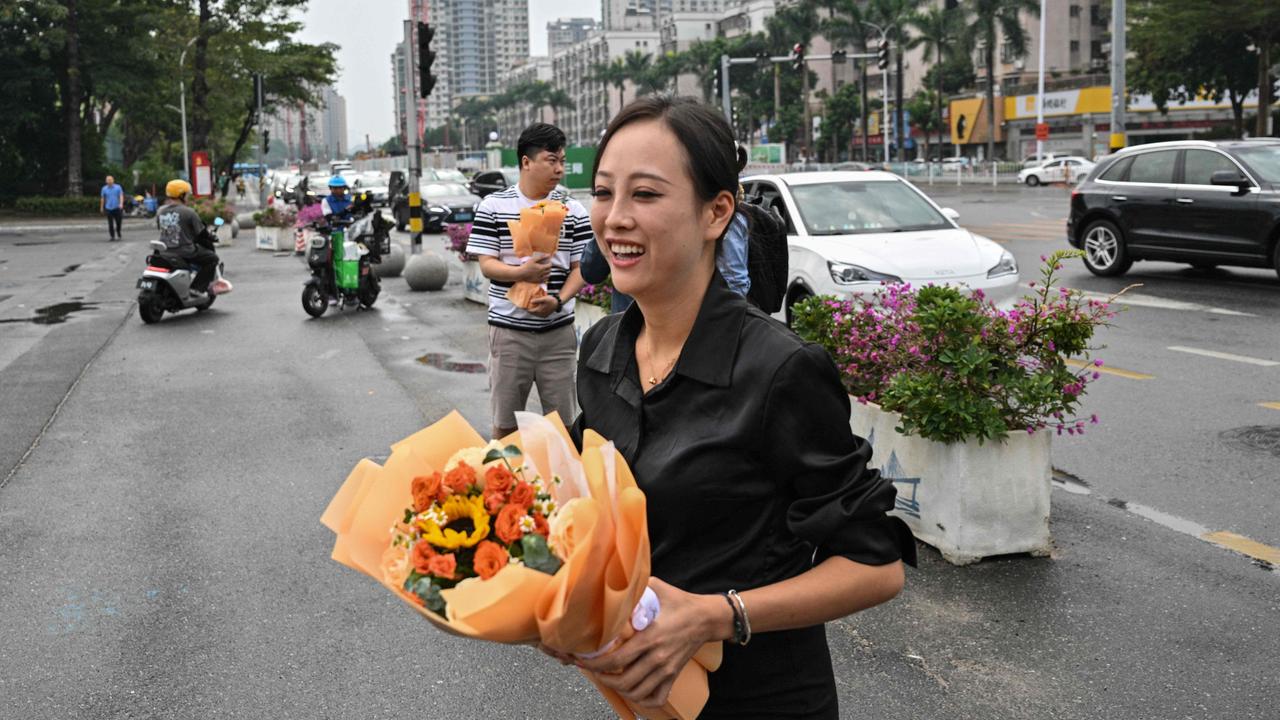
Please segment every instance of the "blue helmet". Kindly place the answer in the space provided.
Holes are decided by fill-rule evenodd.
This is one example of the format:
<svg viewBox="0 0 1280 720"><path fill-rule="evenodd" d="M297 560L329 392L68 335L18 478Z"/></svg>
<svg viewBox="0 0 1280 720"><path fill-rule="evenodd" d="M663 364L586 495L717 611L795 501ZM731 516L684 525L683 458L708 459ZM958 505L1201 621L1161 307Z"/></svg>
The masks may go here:
<svg viewBox="0 0 1280 720"><path fill-rule="evenodd" d="M333 188L348 188L347 180L340 175L334 175L328 182L328 187Z"/></svg>

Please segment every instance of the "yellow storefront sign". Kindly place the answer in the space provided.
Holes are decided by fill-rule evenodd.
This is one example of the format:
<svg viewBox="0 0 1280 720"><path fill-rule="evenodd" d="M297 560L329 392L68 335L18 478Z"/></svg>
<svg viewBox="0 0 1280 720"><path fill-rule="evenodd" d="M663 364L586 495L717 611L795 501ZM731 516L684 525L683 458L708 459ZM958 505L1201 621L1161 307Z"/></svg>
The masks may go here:
<svg viewBox="0 0 1280 720"><path fill-rule="evenodd" d="M969 98L950 101L950 120L951 140L952 144L969 144L984 103L984 98Z"/></svg>

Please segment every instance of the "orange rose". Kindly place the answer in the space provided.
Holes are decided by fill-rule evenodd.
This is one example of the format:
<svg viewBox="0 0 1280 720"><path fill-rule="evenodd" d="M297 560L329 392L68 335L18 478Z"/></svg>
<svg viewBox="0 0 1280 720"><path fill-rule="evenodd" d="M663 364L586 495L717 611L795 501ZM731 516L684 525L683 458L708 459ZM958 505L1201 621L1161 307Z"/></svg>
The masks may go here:
<svg viewBox="0 0 1280 720"><path fill-rule="evenodd" d="M497 517L496 524L496 533L499 539L508 544L518 541L523 535L520 525L521 521L525 515L525 507L511 503L503 507Z"/></svg>
<svg viewBox="0 0 1280 720"><path fill-rule="evenodd" d="M481 579L486 580L491 578L507 565L509 556L506 550L499 544L487 540L479 543L473 560L474 569Z"/></svg>
<svg viewBox="0 0 1280 720"><path fill-rule="evenodd" d="M469 465L465 463L460 463L452 470L450 470L444 479L444 484L449 494L460 494L465 492L468 486L476 483L477 477L475 470Z"/></svg>
<svg viewBox="0 0 1280 720"><path fill-rule="evenodd" d="M501 493L492 493L486 492L483 497L486 510L491 515L496 514L502 506L506 503L507 499L505 495Z"/></svg>
<svg viewBox="0 0 1280 720"><path fill-rule="evenodd" d="M430 570L430 562L437 554L434 548L425 539L419 541L413 546L410 557L410 561L417 572L421 574L429 574Z"/></svg>
<svg viewBox="0 0 1280 720"><path fill-rule="evenodd" d="M511 493L509 501L511 504L520 506L526 510L532 507L535 494L534 488L527 482L521 481L516 484Z"/></svg>
<svg viewBox="0 0 1280 720"><path fill-rule="evenodd" d="M414 511L419 513L428 509L436 500L441 499L442 476L438 471L429 476L418 476L413 479L411 487Z"/></svg>
<svg viewBox="0 0 1280 720"><path fill-rule="evenodd" d="M452 553L434 555L428 562L428 574L445 579L454 579L456 568L456 556Z"/></svg>
<svg viewBox="0 0 1280 720"><path fill-rule="evenodd" d="M510 492L512 486L515 482L515 477L505 465L499 464L488 467L485 473L485 493L506 494Z"/></svg>
<svg viewBox="0 0 1280 720"><path fill-rule="evenodd" d="M541 513L537 512L531 513L535 523L535 528L534 532L546 538L549 537L549 526L547 521Z"/></svg>

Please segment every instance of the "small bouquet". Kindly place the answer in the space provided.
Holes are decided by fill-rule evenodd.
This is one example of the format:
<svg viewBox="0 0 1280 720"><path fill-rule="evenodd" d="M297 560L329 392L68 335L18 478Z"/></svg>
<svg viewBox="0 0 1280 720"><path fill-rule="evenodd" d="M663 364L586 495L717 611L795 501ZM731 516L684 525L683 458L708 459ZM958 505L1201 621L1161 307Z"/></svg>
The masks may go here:
<svg viewBox="0 0 1280 720"><path fill-rule="evenodd" d="M384 467L362 459L330 503L320 520L337 534L332 558L381 582L441 630L461 636L513 644L542 643L558 651L585 656L608 652L654 620L660 612L656 596L647 587L650 565L645 500L620 453L600 436L587 430L580 455L554 412L546 418L517 412L520 432L499 442L486 443L456 412L395 445ZM583 670L621 717L694 719L709 698L706 673L720 666L721 644L706 644L682 670L663 709L635 708Z"/></svg>
<svg viewBox="0 0 1280 720"><path fill-rule="evenodd" d="M532 206L520 209L520 220L507 222L513 241L515 255L525 263L537 253L550 256L557 251L562 226L568 212L568 206L559 201L541 201ZM544 285L522 281L514 283L506 295L515 306L530 310L534 299L546 296L546 289Z"/></svg>

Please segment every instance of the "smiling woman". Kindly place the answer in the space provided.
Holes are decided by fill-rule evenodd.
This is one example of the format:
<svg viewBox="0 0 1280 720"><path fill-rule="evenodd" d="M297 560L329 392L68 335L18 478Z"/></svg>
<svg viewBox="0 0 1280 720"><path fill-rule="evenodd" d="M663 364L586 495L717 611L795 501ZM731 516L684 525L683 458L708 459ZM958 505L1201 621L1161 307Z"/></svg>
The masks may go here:
<svg viewBox="0 0 1280 720"><path fill-rule="evenodd" d="M710 698L699 718L838 718L839 708L823 623L889 600L903 587L902 559L915 563L915 545L904 523L885 514L894 506L894 486L867 467L871 447L848 430L849 402L831 358L818 346L806 343L733 292L716 269L715 253L736 210L737 164L731 131L720 113L689 98L648 97L635 101L614 118L601 141L594 173L592 226L610 266L615 286L637 300L625 313L608 316L585 334L580 352L578 384L582 413L573 426L578 440L589 427L612 439L628 462L647 498L653 588L663 607L656 622L605 656L582 662L605 684L639 706L662 706L678 670L706 642L724 641L724 664L709 677Z"/></svg>

